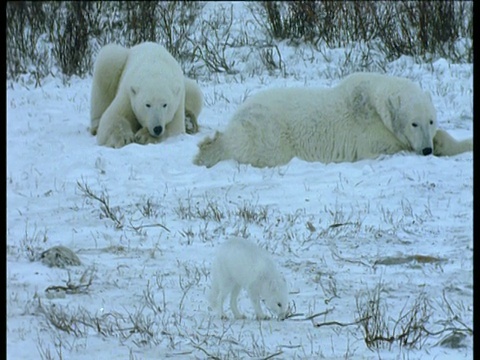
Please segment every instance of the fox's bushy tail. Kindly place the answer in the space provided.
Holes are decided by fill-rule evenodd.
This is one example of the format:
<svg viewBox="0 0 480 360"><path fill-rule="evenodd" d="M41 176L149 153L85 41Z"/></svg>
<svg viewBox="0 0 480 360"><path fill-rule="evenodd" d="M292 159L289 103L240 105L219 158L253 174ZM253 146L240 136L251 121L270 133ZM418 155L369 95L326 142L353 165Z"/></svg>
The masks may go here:
<svg viewBox="0 0 480 360"><path fill-rule="evenodd" d="M216 132L213 138L207 137L198 145L199 151L193 161L197 165L201 166L205 166L209 168L221 161L229 158L228 152L224 142L224 137L222 133Z"/></svg>

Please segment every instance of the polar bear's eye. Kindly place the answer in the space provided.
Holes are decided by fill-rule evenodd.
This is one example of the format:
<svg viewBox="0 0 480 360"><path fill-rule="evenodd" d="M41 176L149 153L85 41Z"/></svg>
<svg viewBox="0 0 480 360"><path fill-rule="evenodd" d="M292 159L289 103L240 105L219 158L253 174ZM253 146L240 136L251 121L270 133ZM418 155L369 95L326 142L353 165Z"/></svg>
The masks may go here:
<svg viewBox="0 0 480 360"><path fill-rule="evenodd" d="M414 127L417 127L419 125L416 123L412 123L413 128Z"/></svg>
<svg viewBox="0 0 480 360"><path fill-rule="evenodd" d="M433 125L434 121L433 123L433 120L430 120L430 125Z"/></svg>
<svg viewBox="0 0 480 360"><path fill-rule="evenodd" d="M145 106L148 108L152 107L151 106L151 105L147 103Z"/></svg>
<svg viewBox="0 0 480 360"><path fill-rule="evenodd" d="M277 303L277 306L281 308L282 306L282 304L281 303Z"/></svg>
<svg viewBox="0 0 480 360"><path fill-rule="evenodd" d="M166 108L167 106L166 102L164 105L163 103L163 108Z"/></svg>

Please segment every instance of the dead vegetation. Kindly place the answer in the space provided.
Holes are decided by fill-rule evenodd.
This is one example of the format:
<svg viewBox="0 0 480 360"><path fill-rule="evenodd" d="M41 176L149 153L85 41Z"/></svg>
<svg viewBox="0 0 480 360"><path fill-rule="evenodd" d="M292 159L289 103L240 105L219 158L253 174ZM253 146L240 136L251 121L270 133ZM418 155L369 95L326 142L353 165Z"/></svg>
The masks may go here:
<svg viewBox="0 0 480 360"><path fill-rule="evenodd" d="M249 21L243 22L243 29L233 31L233 23L239 21L231 7L223 6L208 19L201 19L205 2L168 1L94 2L36 2L30 1L8 2L6 7L7 31L7 79L16 80L25 73L33 78L35 86L41 85L43 78L54 73L57 67L65 80L74 75L82 77L91 75L93 62L100 47L113 41L128 47L144 41L155 41L165 46L180 63L189 76L195 76L203 68L209 74L223 72L230 74L240 73L237 64L247 62L247 58L238 59L235 50L246 46L249 55L257 56L264 70L286 74L286 65L277 43L284 40L295 46L303 43L312 44L321 55L325 48L345 48L348 56L349 48L355 44L363 44L362 58L351 62L368 68L378 61L374 54L379 51L390 61L406 54L426 62L441 57L457 62L473 62L473 2L444 1L440 2L383 1L375 2L368 1L340 2L323 1L273 1L248 4L256 24Z"/></svg>

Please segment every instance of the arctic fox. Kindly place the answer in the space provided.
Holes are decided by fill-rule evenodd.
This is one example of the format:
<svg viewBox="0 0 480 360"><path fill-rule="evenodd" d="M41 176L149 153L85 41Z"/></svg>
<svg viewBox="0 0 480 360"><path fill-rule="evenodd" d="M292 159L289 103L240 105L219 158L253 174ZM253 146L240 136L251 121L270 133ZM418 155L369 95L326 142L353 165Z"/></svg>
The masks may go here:
<svg viewBox="0 0 480 360"><path fill-rule="evenodd" d="M212 309L218 313L220 317L224 318L223 305L228 294L231 294L230 307L236 319L245 318L239 311L237 305L238 296L242 288L247 290L255 311L257 320L269 319L262 311L260 299L264 300L267 307L281 319L286 317L288 305L288 294L286 281L278 271L268 252L254 244L242 238L234 237L220 246L213 262L211 274L212 278L212 284L210 296L210 302Z"/></svg>

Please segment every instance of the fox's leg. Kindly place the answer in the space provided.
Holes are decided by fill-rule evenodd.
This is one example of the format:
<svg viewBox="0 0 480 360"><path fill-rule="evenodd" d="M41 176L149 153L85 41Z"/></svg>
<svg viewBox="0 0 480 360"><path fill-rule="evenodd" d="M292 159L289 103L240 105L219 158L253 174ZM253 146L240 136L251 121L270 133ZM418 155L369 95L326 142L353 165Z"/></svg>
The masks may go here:
<svg viewBox="0 0 480 360"><path fill-rule="evenodd" d="M217 313L220 318L226 318L226 317L223 311L223 305L228 292L223 289L221 285L217 276L213 276L212 287L209 295L210 305L213 311Z"/></svg>
<svg viewBox="0 0 480 360"><path fill-rule="evenodd" d="M260 302L260 296L258 291L253 287L252 287L247 291L249 292L249 296L250 298L255 311L257 320L264 320L269 319L269 317L263 313Z"/></svg>
<svg viewBox="0 0 480 360"><path fill-rule="evenodd" d="M246 317L240 313L238 309L237 302L241 287L237 285L235 285L232 290L231 292L230 305L232 311L236 319L243 319Z"/></svg>

